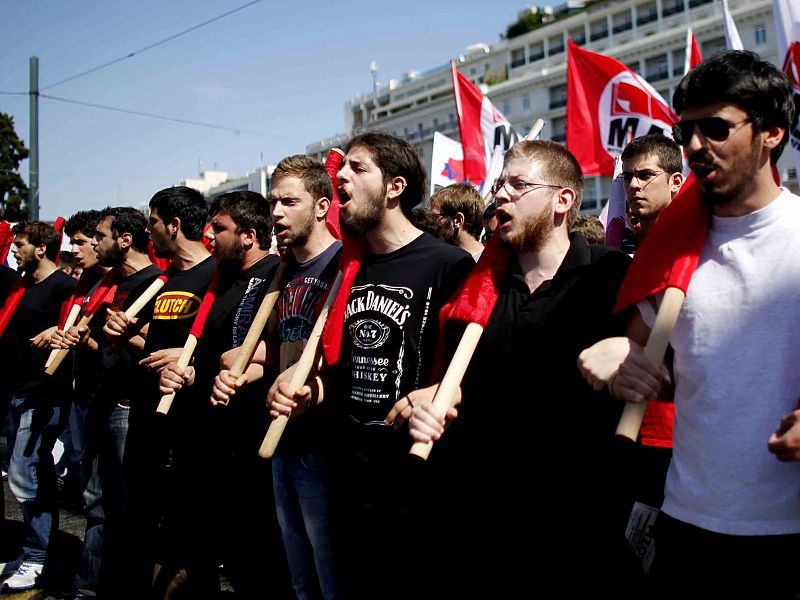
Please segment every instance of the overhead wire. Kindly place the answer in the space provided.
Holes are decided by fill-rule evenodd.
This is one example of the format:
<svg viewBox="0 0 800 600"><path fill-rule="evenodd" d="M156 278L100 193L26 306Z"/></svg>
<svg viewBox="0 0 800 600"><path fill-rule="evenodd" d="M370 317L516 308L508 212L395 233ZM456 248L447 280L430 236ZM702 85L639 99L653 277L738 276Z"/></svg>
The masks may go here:
<svg viewBox="0 0 800 600"><path fill-rule="evenodd" d="M263 1L264 0L251 0L251 1L229 11L186 29L161 40L148 45L140 49L131 52L123 56L55 82L40 88L40 92L98 71L128 59L166 43L228 16Z"/></svg>

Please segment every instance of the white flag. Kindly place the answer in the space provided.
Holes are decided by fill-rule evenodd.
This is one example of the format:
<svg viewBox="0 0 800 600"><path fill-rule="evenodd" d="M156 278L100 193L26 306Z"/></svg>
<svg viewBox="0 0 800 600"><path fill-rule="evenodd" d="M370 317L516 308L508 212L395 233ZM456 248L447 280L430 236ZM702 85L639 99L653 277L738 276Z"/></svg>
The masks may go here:
<svg viewBox="0 0 800 600"><path fill-rule="evenodd" d="M727 0L722 0L723 18L723 23L727 49L730 50L745 50L737 28L729 9Z"/></svg>
<svg viewBox="0 0 800 600"><path fill-rule="evenodd" d="M438 188L464 181L463 154L462 144L438 132L434 132L430 178L431 182L431 194Z"/></svg>

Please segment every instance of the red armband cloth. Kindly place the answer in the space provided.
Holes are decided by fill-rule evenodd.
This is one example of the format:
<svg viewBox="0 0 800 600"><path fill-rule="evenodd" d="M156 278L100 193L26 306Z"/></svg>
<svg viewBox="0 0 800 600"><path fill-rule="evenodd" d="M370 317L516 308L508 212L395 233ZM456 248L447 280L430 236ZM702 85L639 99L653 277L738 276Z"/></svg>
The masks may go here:
<svg viewBox="0 0 800 600"><path fill-rule="evenodd" d="M648 401L640 431L642 445L647 446L654 446L666 448L673 448L674 402L651 399Z"/></svg>

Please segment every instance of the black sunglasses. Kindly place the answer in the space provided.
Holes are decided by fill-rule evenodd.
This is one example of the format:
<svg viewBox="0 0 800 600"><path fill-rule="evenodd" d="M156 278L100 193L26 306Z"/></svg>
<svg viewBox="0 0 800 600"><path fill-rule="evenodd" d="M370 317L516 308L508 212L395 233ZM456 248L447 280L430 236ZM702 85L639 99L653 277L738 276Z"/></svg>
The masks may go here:
<svg viewBox="0 0 800 600"><path fill-rule="evenodd" d="M750 117L736 123L732 123L720 117L708 117L695 120L683 120L674 124L672 128L673 138L675 142L682 146L688 146L697 125L701 133L707 138L714 141L724 141L729 137L730 131L738 125L750 121Z"/></svg>

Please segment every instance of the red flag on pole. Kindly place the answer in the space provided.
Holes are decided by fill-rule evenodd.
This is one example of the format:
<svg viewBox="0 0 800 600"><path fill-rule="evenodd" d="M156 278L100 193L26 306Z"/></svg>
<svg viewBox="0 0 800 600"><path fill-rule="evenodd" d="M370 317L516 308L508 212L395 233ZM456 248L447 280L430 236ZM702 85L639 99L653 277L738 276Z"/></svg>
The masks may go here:
<svg viewBox="0 0 800 600"><path fill-rule="evenodd" d="M581 165L585 175L612 176L614 169L614 158L620 154L628 138L634 138L651 133L661 133L670 138L672 125L678 120L665 101L652 86L623 63L604 55L583 50L570 40L568 45L567 106L567 146Z"/></svg>
<svg viewBox="0 0 800 600"><path fill-rule="evenodd" d="M5 265L14 236L11 230L11 224L7 221L3 220L0 224L0 264Z"/></svg>
<svg viewBox="0 0 800 600"><path fill-rule="evenodd" d="M633 261L621 286L614 310L619 311L669 287L676 287L686 293L690 279L698 263L700 252L707 236L710 219L710 210L701 200L699 186L691 174L676 197L659 215L658 222L635 253Z"/></svg>
<svg viewBox="0 0 800 600"><path fill-rule="evenodd" d="M456 69L455 60L451 60L451 70L457 115L464 157L463 158L464 178L480 189L483 185L492 152L498 144L505 150L511 147L516 140L516 135L513 131L509 122L487 97Z"/></svg>
<svg viewBox="0 0 800 600"><path fill-rule="evenodd" d="M684 69L684 75L702 61L701 53L695 36L691 28L687 28L687 34Z"/></svg>

